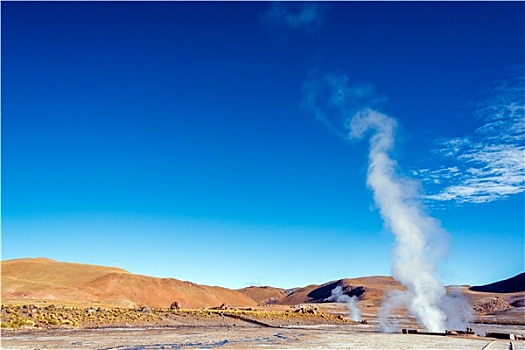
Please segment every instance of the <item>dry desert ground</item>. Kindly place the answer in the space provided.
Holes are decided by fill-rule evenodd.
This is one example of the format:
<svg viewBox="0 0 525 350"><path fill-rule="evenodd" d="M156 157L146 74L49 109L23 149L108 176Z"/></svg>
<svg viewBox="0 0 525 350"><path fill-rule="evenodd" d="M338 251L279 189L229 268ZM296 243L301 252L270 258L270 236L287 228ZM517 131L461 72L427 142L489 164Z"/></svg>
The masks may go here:
<svg viewBox="0 0 525 350"><path fill-rule="evenodd" d="M402 328L424 330L405 310L396 310L390 320L397 324L395 333L381 333L378 316L382 301L389 292L404 290L391 276L374 276L340 280L286 290L272 287L249 287L237 290L213 286L206 286L174 279L136 275L118 268L56 262L45 258L2 261L1 349L248 349L459 349L472 350L525 349L524 340L487 338L486 332L513 334L518 338L525 335L525 293L523 289L525 273L504 281L477 288L466 286L454 287L468 302L476 317L470 325L477 335L402 334ZM338 287L345 295L357 297L363 323L351 321L345 304L330 302L331 292Z"/></svg>
<svg viewBox="0 0 525 350"><path fill-rule="evenodd" d="M67 328L61 327L36 330L28 327L15 330L2 330L1 349L170 349L364 349L477 349L482 350L520 349L525 350L525 341L517 340L488 338L484 336L486 332L494 332L525 335L524 325L473 324L473 328L479 336L463 337L459 336L423 335L392 333L380 333L376 316L372 314L363 314L368 324L359 324L346 319L323 317L318 316L345 312L339 305L331 305L329 310L324 310L310 317L300 317L280 318L281 311L259 309L244 313L242 318L230 317L237 315L231 311L192 311L188 310L174 311L171 318L163 318L160 322L129 325L124 324L111 326L105 325L85 328L72 326ZM417 323L410 317L398 316L399 327L418 328ZM163 310L162 313L168 314L172 311Z"/></svg>

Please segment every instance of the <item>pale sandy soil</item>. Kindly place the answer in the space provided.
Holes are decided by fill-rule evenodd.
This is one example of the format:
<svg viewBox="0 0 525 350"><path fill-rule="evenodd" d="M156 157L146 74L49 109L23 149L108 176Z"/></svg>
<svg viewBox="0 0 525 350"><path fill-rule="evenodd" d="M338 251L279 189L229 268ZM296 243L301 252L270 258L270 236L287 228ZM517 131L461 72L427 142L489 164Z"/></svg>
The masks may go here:
<svg viewBox="0 0 525 350"><path fill-rule="evenodd" d="M132 350L163 349L353 349L357 350L390 349L407 349L510 350L525 350L525 341L498 340L484 337L486 332L495 332L525 335L525 325L483 324L477 323L470 325L479 336L470 338L432 335L406 335L399 332L391 334L380 333L377 314L366 312L361 313L369 324L360 324L340 322L325 323L328 319L318 317L310 319L298 316L289 320L266 318L260 318L264 323L251 322L229 317L203 317L202 315L188 312L148 324L137 324L124 328L109 328L105 326L98 328L66 328L38 329L32 328L2 329L0 349L12 350L59 349L128 349ZM403 314L399 314L393 317L398 329L405 328L422 330L413 317ZM345 306L334 304L318 305L322 311L337 315L346 313ZM290 307L269 307L275 311L281 311ZM478 322L485 319L478 317Z"/></svg>
<svg viewBox="0 0 525 350"><path fill-rule="evenodd" d="M214 327L177 327L173 328L69 330L60 330L36 332L15 332L2 335L2 349L135 349L142 349L357 349L463 349L467 350L482 349L498 350L503 349L510 349L510 341L481 338L467 338L436 336L375 333L349 326L323 326L292 328ZM525 343L521 341L511 341L515 349L525 349Z"/></svg>

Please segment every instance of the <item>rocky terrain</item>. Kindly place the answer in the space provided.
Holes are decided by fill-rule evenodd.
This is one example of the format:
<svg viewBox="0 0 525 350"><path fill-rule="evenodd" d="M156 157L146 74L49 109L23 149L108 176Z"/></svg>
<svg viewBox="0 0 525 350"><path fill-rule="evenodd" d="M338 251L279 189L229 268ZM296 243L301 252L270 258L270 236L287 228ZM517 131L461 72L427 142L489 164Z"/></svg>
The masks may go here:
<svg viewBox="0 0 525 350"><path fill-rule="evenodd" d="M199 285L179 280L135 275L117 268L57 262L49 259L38 258L2 261L2 300L1 313L2 349L150 349L173 348L196 349L205 348L240 349L252 348L305 349L333 348L374 349L402 348L407 349L525 349L523 326L525 325L525 291L494 292L463 286L453 288L469 300L476 314L475 323L471 324L476 334L469 337L435 335L393 334L379 333L378 309L383 298L388 291L404 289L390 277L379 276L337 280L318 285L312 285L285 290L273 287L249 287L238 290ZM332 291L337 288L346 295L356 296L364 322L350 321L346 304L333 302ZM404 310L398 310L394 316L400 328L416 329L421 326ZM498 339L483 337L489 332L505 336L516 335L515 338ZM498 290L513 291L500 284Z"/></svg>
<svg viewBox="0 0 525 350"><path fill-rule="evenodd" d="M509 302L502 298L498 297L492 297L489 301L477 304L473 307L476 312L483 314L490 314L504 311L514 308Z"/></svg>
<svg viewBox="0 0 525 350"><path fill-rule="evenodd" d="M239 290L258 302L262 305L294 305L308 303L325 303L330 301L331 291L337 287L341 287L343 293L349 296L356 296L361 310L368 313L377 314L382 301L388 291L404 289L401 285L391 277L381 276L374 276L351 279L343 279L326 283L321 285L312 285L305 287L286 290L269 287L250 287ZM479 291L478 287L462 286L446 287L450 291L460 292L470 303L476 316L481 320L488 320L494 323L495 317L501 322L509 324L520 323L525 325L525 284L519 292L499 292ZM499 290L517 290L513 287ZM510 279L511 284L515 286L515 279ZM505 284L499 284L500 288L506 288Z"/></svg>
<svg viewBox="0 0 525 350"><path fill-rule="evenodd" d="M41 307L31 304L21 306L3 305L1 309L2 329L42 329L118 327L151 327L174 326L218 326L253 325L267 327L276 327L293 325L336 324L356 324L343 316L322 312L318 308L308 307L296 307L285 310L237 309L224 306L211 309L174 309L142 307L138 309L110 308L80 308L64 306L60 307L52 305Z"/></svg>
<svg viewBox="0 0 525 350"><path fill-rule="evenodd" d="M331 292L338 287L346 295L356 297L362 313L369 322L377 320L378 311L385 294L393 290L403 290L402 286L391 277L378 276L336 280L319 285L312 285L285 290L273 287L249 287L237 290L201 285L169 278L158 278L136 275L122 269L117 268L58 262L43 258L2 261L2 329L75 327L132 326L159 326L210 323L241 322L255 324L260 321L265 325L285 324L334 323L348 322L343 304L339 309L332 308ZM470 301L479 323L525 324L525 288L516 291L524 273L513 278L486 286L459 286L453 287ZM406 310L399 310L399 315L408 316ZM507 292L490 292L496 290Z"/></svg>

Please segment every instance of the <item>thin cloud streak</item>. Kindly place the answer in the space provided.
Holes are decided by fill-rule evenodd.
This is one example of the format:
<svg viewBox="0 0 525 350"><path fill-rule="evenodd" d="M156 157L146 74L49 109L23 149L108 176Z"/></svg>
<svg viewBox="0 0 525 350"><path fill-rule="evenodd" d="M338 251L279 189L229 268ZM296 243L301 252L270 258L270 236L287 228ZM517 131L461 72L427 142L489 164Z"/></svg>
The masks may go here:
<svg viewBox="0 0 525 350"><path fill-rule="evenodd" d="M294 29L314 29L321 25L324 20L324 16L328 8L327 4L322 4L314 2L288 3L274 2L266 15L266 19L271 22L276 24L285 26Z"/></svg>
<svg viewBox="0 0 525 350"><path fill-rule="evenodd" d="M309 77L302 87L303 98L302 103L302 107L314 114L317 120L321 122L330 130L339 136L343 141L349 141L350 122L353 116L359 111L366 108L373 108L377 110L381 110L382 105L386 104L387 98L378 94L374 85L370 83L356 82L350 81L349 77L343 74L325 74L321 75L315 72L310 72Z"/></svg>
<svg viewBox="0 0 525 350"><path fill-rule="evenodd" d="M439 148L434 153L444 160L453 162L453 166L446 166L436 169L421 169L413 172L418 176L430 187L437 185L438 191L427 193L426 199L434 201L454 201L458 203L485 203L507 198L508 196L525 191L524 171L525 167L525 149L524 80L521 70L516 76L503 81L490 92L485 100L478 104L475 115L485 123L474 131L473 135L448 139L443 139L438 141Z"/></svg>

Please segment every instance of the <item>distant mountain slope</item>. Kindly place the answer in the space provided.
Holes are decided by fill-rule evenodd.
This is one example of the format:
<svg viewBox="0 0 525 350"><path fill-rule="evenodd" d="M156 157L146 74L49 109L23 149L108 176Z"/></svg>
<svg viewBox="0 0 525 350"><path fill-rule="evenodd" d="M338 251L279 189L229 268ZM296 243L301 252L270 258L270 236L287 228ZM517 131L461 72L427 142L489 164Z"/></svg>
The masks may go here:
<svg viewBox="0 0 525 350"><path fill-rule="evenodd" d="M118 307L138 307L142 306L159 307L169 307L173 301L181 302L183 308L215 307L225 303L232 306L256 306L257 302L240 292L220 287L205 286L169 278L158 278L133 274L122 269L109 267L60 262L43 258L35 259L21 259L2 261L2 299L4 303L10 300L17 301L30 300L34 302L46 300L51 303L62 303L68 305L96 305Z"/></svg>
<svg viewBox="0 0 525 350"><path fill-rule="evenodd" d="M336 280L319 285L314 284L287 290L271 287L251 287L235 290L220 287L200 285L170 278L158 278L134 274L119 268L60 262L43 258L21 259L2 261L1 288L2 303L8 304L40 303L77 306L128 307L168 307L175 301L181 303L183 308L192 308L215 307L225 303L231 306L248 307L267 304L294 305L308 303L317 303L330 302L331 291L340 286L344 294L358 297L360 306L373 309L379 307L384 297L389 291L405 289L391 277L379 276ZM514 307L525 306L525 272L511 278L483 286L461 287L461 291L472 303L487 312L492 312L492 304L502 299Z"/></svg>
<svg viewBox="0 0 525 350"><path fill-rule="evenodd" d="M281 302L284 304L294 303L302 299L301 303L308 302L312 302L316 303L323 302L328 302L331 295L332 290L339 286L341 287L344 294L350 296L355 296L362 301L368 301L371 305L380 303L386 293L391 290L397 290L402 289L401 285L391 277L383 276L366 277L347 279L343 279L326 283L321 285L314 285L303 288L291 294Z"/></svg>
<svg viewBox="0 0 525 350"><path fill-rule="evenodd" d="M256 286L247 287L237 290L240 292L248 296L259 303L261 305L267 304L276 303L284 297L286 296L286 292L284 289L265 286L260 287Z"/></svg>
<svg viewBox="0 0 525 350"><path fill-rule="evenodd" d="M269 287L250 287L239 290L260 303L270 303L285 305L295 305L305 303L315 303L330 302L331 291L340 286L344 295L355 296L362 301L368 301L368 305L379 305L380 301L388 291L402 289L401 285L391 277L381 276L374 276L372 277L366 277L333 281L320 285L313 284L305 287L296 288L286 291L281 289L279 290Z"/></svg>
<svg viewBox="0 0 525 350"><path fill-rule="evenodd" d="M508 279L504 280L481 286L474 286L469 289L475 291L497 293L510 293L521 292L525 291L525 272L517 275Z"/></svg>

